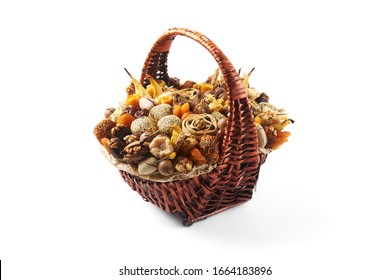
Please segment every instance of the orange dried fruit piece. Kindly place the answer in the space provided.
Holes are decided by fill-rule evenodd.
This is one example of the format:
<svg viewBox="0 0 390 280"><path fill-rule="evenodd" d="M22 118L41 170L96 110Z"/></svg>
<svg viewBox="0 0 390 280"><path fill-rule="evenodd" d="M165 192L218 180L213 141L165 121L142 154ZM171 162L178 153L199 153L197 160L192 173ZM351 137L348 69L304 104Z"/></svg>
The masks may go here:
<svg viewBox="0 0 390 280"><path fill-rule="evenodd" d="M201 165L206 163L206 159L204 157L201 153L199 149L195 148L192 148L189 152L189 156L192 161L197 165Z"/></svg>
<svg viewBox="0 0 390 280"><path fill-rule="evenodd" d="M185 104L181 105L180 112L180 116L181 116L185 113L189 111L190 111L190 104L188 103L183 103Z"/></svg>
<svg viewBox="0 0 390 280"><path fill-rule="evenodd" d="M118 118L117 123L117 124L122 126L129 127L131 126L131 124L135 119L135 117L128 113L124 113Z"/></svg>
<svg viewBox="0 0 390 280"><path fill-rule="evenodd" d="M174 115L180 118L181 116L181 105L179 104L174 104L173 107L173 115Z"/></svg>
<svg viewBox="0 0 390 280"><path fill-rule="evenodd" d="M288 141L288 137L292 134L290 132L284 131L280 131L275 133L276 130L272 130L268 128L270 127L265 127L265 131L267 136L268 141L266 147L267 148L272 149L274 150L278 148L284 143Z"/></svg>

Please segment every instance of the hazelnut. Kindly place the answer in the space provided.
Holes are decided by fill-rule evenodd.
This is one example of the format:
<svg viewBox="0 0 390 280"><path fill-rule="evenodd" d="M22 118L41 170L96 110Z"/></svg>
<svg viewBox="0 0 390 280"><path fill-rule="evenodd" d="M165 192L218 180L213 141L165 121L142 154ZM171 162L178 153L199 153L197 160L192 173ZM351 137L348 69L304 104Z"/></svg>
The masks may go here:
<svg viewBox="0 0 390 280"><path fill-rule="evenodd" d="M115 108L109 107L111 108L107 108L105 111L105 117L107 120L110 116L115 110Z"/></svg>
<svg viewBox="0 0 390 280"><path fill-rule="evenodd" d="M167 159L160 161L160 163L158 165L158 170L161 175L165 176L169 176L173 174L175 170L175 168L171 160Z"/></svg>
<svg viewBox="0 0 390 280"><path fill-rule="evenodd" d="M218 120L218 124L217 124L219 129L224 128L226 125L227 119L228 118L224 117Z"/></svg>

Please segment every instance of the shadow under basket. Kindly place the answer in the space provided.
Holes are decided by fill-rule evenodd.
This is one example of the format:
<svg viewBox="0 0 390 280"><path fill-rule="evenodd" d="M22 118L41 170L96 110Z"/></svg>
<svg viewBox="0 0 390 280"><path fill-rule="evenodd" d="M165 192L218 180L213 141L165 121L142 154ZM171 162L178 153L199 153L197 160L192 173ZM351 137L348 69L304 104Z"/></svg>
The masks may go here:
<svg viewBox="0 0 390 280"><path fill-rule="evenodd" d="M169 78L167 71L167 58L172 43L176 36L184 36L192 39L207 49L217 62L226 84L228 94L229 110L224 138L221 144L220 155L216 168L208 173L182 180L167 182L158 182L145 180L124 171L120 171L121 175L131 188L139 193L145 201L151 202L163 210L177 215L183 218L185 226L187 226L245 202L251 199L258 178L260 166L265 162L267 155L260 152L258 148L258 136L254 122L250 103L245 89L239 75L229 60L213 42L205 36L197 32L182 28L172 28L161 35L152 47L143 67L140 81L146 86L147 80L146 76L150 75L156 79L168 82Z"/></svg>

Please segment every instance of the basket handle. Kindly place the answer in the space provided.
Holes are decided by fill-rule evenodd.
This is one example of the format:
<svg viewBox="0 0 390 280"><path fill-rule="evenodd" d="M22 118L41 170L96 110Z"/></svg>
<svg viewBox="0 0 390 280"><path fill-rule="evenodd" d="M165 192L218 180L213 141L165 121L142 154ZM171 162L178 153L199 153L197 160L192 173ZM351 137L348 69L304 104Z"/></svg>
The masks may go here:
<svg viewBox="0 0 390 280"><path fill-rule="evenodd" d="M146 73L157 79L168 81L169 78L167 70L167 59L170 48L173 41L177 35L184 36L192 39L207 49L217 62L222 74L227 87L228 97L230 107L225 136L223 142L219 161L216 170L217 174L216 181L224 181L228 184L235 184L239 181L248 181L245 175L248 171L251 177L256 176L256 172L260 165L260 160L258 148L258 141L256 128L254 124L251 108L247 94L242 82L237 72L230 61L225 55L209 38L198 32L183 28L173 28L168 30L157 39L148 55L143 67L140 81L145 84L146 80Z"/></svg>

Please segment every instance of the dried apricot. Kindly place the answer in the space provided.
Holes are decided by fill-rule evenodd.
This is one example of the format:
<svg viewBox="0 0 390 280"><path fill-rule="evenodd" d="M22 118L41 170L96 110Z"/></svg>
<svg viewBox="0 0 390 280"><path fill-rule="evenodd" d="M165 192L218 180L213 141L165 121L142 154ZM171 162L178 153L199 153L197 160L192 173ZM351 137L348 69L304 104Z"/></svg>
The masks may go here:
<svg viewBox="0 0 390 280"><path fill-rule="evenodd" d="M128 96L126 100L126 105L129 106L139 107L139 100L141 97L137 94L132 94L128 95Z"/></svg>
<svg viewBox="0 0 390 280"><path fill-rule="evenodd" d="M174 104L173 107L173 115L174 115L180 118L181 116L181 105L179 104Z"/></svg>
<svg viewBox="0 0 390 280"><path fill-rule="evenodd" d="M201 165L206 163L206 159L204 157L201 153L199 149L195 148L192 148L189 152L189 156L192 161L197 165Z"/></svg>
<svg viewBox="0 0 390 280"><path fill-rule="evenodd" d="M158 99L158 103L161 104L169 104L171 105L173 101L172 97L170 96L162 96Z"/></svg>
<svg viewBox="0 0 390 280"><path fill-rule="evenodd" d="M132 122L135 120L135 117L128 113L124 113L121 115L120 116L117 121L117 124L123 126L130 127Z"/></svg>
<svg viewBox="0 0 390 280"><path fill-rule="evenodd" d="M184 113L183 113L181 117L181 119L182 121L194 112L188 111Z"/></svg>
<svg viewBox="0 0 390 280"><path fill-rule="evenodd" d="M185 113L189 111L190 111L190 104L188 103L184 103L182 106L181 104L180 115L181 116Z"/></svg>
<svg viewBox="0 0 390 280"><path fill-rule="evenodd" d="M195 84L194 83L193 88L198 89L200 88L202 93L204 93L208 90L212 90L213 88L214 87L210 84L206 83L203 83L199 84Z"/></svg>

